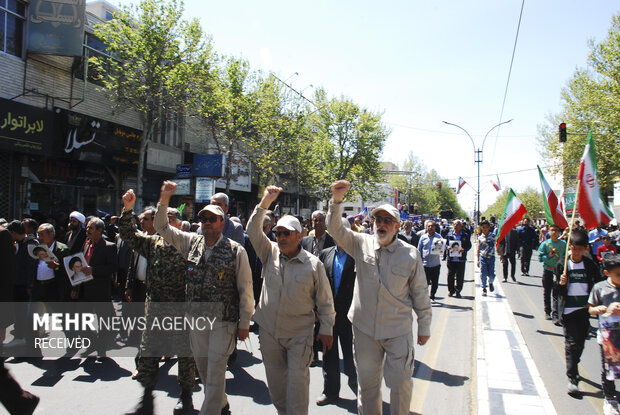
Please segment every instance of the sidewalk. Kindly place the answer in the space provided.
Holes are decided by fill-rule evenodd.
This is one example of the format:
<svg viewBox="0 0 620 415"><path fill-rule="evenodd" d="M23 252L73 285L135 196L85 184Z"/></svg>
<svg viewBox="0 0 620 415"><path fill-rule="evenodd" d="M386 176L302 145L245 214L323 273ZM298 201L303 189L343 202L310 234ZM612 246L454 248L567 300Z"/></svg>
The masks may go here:
<svg viewBox="0 0 620 415"><path fill-rule="evenodd" d="M476 287L475 292L476 318L476 343L477 411L478 415L499 414L555 415L556 412L538 371L522 336L502 287L501 277L495 279L495 291L483 298L479 271L474 262Z"/></svg>

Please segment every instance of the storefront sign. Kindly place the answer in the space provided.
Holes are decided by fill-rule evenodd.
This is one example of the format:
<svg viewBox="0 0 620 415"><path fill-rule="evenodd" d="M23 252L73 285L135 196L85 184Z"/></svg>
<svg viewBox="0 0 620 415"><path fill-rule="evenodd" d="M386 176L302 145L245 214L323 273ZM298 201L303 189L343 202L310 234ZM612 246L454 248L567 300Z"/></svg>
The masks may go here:
<svg viewBox="0 0 620 415"><path fill-rule="evenodd" d="M224 175L225 163L225 156L221 154L204 155L198 154L194 154L193 171L193 175L199 177L221 177Z"/></svg>
<svg viewBox="0 0 620 415"><path fill-rule="evenodd" d="M39 158L32 158L29 162L30 169L37 181L41 183L103 188L114 189L114 180L106 168L102 165L72 160L47 159Z"/></svg>
<svg viewBox="0 0 620 415"><path fill-rule="evenodd" d="M68 156L75 159L84 159L90 153L102 153L102 162L109 165L133 165L137 166L139 157L141 137L141 131L93 117L58 108L56 108L56 130L55 153L60 156Z"/></svg>
<svg viewBox="0 0 620 415"><path fill-rule="evenodd" d="M85 0L58 1L42 0L31 0L28 10L28 52L80 57L82 56L82 45L84 34Z"/></svg>
<svg viewBox="0 0 620 415"><path fill-rule="evenodd" d="M0 99L0 149L8 151L13 151L30 154L49 154L51 147L51 139L53 132L53 125L54 121L53 112L5 99Z"/></svg>
<svg viewBox="0 0 620 415"><path fill-rule="evenodd" d="M190 164L177 164L176 169L176 178L180 179L184 179L191 178L192 176L192 165Z"/></svg>
<svg viewBox="0 0 620 415"><path fill-rule="evenodd" d="M180 196L187 196L191 195L191 179L178 179L174 181L177 185L176 192L175 190L175 195Z"/></svg>
<svg viewBox="0 0 620 415"><path fill-rule="evenodd" d="M234 190L247 192L251 192L251 165L247 157L246 157L240 153L234 153L230 160L231 166L231 171L230 190ZM226 189L226 178L216 180L216 188Z"/></svg>
<svg viewBox="0 0 620 415"><path fill-rule="evenodd" d="M202 177L197 177L196 180L195 203L209 203L211 198L215 192L215 182L213 179Z"/></svg>

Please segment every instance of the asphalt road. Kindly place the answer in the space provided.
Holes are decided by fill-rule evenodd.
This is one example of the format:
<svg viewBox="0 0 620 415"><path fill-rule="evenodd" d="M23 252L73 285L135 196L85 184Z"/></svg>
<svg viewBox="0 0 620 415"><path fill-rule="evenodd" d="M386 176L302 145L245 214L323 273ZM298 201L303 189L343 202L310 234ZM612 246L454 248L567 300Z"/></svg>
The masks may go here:
<svg viewBox="0 0 620 415"><path fill-rule="evenodd" d="M416 346L416 360L411 411L415 414L466 414L475 411L472 368L474 337L474 291L472 262L468 264L463 299L447 298L445 261L442 266L437 302L433 304L432 337L424 347ZM133 408L141 396L142 387L129 376L135 368L133 358L115 358L99 363L92 359L55 360L45 359L22 361L7 360L6 366L25 389L42 398L35 414L121 414ZM238 366L231 372L227 372L227 393L233 414L274 414L275 410L270 401L257 336L251 333L250 343L239 345ZM336 414L357 413L355 393L347 387L346 375L342 374L341 400L335 405L321 407L315 406L315 399L322 393L322 372L320 367L311 368L310 401L309 414ZM176 382L176 360L161 363L158 385L155 394L156 414L171 414L180 390ZM197 385L193 396L195 408L199 408L205 396L201 385ZM384 413L389 413L389 390L383 385ZM6 414L5 408L0 408L0 414Z"/></svg>
<svg viewBox="0 0 620 415"><path fill-rule="evenodd" d="M600 374L601 366L599 346L596 342L596 329L598 325L597 319L591 317L590 322L592 327L590 336L586 343L579 369L582 380L579 385L583 393L582 399L575 399L567 395L566 390L568 382L565 372L564 343L563 330L545 319L543 304L543 292L541 280L543 267L537 260L537 256L535 252L531 263L530 276L520 276L520 263L517 259L516 284L509 279L508 283L501 282L502 286L507 297L518 325L558 414L602 414L603 396L600 384ZM501 263L497 260L496 268L499 272L497 281L502 279Z"/></svg>

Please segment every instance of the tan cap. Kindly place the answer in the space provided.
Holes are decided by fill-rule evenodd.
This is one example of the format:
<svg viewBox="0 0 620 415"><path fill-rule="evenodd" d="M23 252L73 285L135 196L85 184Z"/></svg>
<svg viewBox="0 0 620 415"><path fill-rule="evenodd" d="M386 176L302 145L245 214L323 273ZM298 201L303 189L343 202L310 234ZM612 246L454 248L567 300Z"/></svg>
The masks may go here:
<svg viewBox="0 0 620 415"><path fill-rule="evenodd" d="M287 215L278 220L278 221L275 227L275 228L282 227L289 230L294 231L301 233L302 229L301 230L301 225L298 219L295 217L291 215Z"/></svg>
<svg viewBox="0 0 620 415"><path fill-rule="evenodd" d="M199 211L197 216L199 217L203 215L204 213L209 212L222 217L224 219L226 219L225 213L223 211L219 206L211 204L207 205Z"/></svg>
<svg viewBox="0 0 620 415"><path fill-rule="evenodd" d="M371 215L371 216L375 217L378 212L383 211L384 211L394 218L397 222L400 222L400 215L398 209L395 207L389 204L384 204L379 206L372 210Z"/></svg>

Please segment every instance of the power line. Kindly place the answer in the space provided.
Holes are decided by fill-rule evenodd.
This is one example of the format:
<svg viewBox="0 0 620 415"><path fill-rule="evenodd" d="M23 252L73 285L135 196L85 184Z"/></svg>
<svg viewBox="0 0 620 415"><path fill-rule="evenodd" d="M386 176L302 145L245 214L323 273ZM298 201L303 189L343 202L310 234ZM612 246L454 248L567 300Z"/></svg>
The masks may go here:
<svg viewBox="0 0 620 415"><path fill-rule="evenodd" d="M500 124L502 121L503 115L509 86L513 64L517 45L524 6L525 0L522 0L522 3L518 23L510 64L509 69L501 110L499 120ZM494 145L493 151L491 157L491 165L493 165L493 162L500 130L498 129L495 140Z"/></svg>
<svg viewBox="0 0 620 415"><path fill-rule="evenodd" d="M404 128L414 130L431 133L435 134L450 135L460 136L463 134L456 132L458 133L452 133L444 131L435 130L422 128L403 124L387 121L383 122L392 126ZM526 138L537 137L533 135L507 135L501 137L508 138ZM482 136L482 134L478 135L473 136Z"/></svg>

